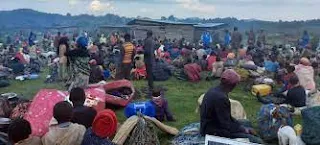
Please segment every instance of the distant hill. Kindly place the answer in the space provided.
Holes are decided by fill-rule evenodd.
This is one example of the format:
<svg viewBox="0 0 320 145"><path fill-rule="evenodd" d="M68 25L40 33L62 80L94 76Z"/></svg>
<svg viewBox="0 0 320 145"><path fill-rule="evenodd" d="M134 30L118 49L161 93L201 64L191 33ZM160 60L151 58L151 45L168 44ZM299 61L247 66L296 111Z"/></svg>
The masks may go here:
<svg viewBox="0 0 320 145"><path fill-rule="evenodd" d="M22 29L26 28L31 29L41 29L50 27L67 26L78 26L86 28L90 28L99 26L104 25L123 25L134 18L121 17L117 15L112 14L108 14L104 16L82 15L72 16L69 14L65 15L57 14L44 13L29 9L17 9L19 10L5 11L0 11L0 30L2 31L16 29ZM175 21L179 21L191 23L227 23L230 27L237 26L242 31L246 31L250 29L264 29L269 32L288 33L300 33L305 29L311 32L316 34L320 33L320 20L299 21L285 22L280 21L278 22L263 21L254 19L240 20L233 18L221 18L203 19L195 17L183 19L180 19L173 16L166 17L160 17L163 19Z"/></svg>
<svg viewBox="0 0 320 145"><path fill-rule="evenodd" d="M0 11L0 28L3 29L25 28L29 28L34 29L51 27L62 26L71 26L90 27L109 24L107 25L114 25L123 24L129 21L131 19L111 14L108 14L104 16L100 16L98 17L90 15L85 15L71 16L70 14L64 15L56 14L52 14L40 12L29 9L17 9L19 10L7 11Z"/></svg>

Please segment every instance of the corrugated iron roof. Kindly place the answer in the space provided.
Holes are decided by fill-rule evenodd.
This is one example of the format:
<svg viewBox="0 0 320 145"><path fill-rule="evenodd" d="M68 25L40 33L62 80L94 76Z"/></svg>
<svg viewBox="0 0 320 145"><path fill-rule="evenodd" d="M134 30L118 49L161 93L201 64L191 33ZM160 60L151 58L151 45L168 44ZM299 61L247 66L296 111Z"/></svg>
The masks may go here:
<svg viewBox="0 0 320 145"><path fill-rule="evenodd" d="M144 22L151 23L155 23L159 25L189 25L193 26L197 28L206 28L223 27L228 25L224 23L187 23L174 21L166 20L150 19L135 19L127 23L127 25L152 25L150 24L143 24Z"/></svg>
<svg viewBox="0 0 320 145"><path fill-rule="evenodd" d="M196 23L187 23L174 21L166 20L150 19L135 19L133 20L127 23L129 24L126 25L135 25L139 24L139 20L141 22L146 22L155 23L162 24L177 25L196 25Z"/></svg>
<svg viewBox="0 0 320 145"><path fill-rule="evenodd" d="M104 25L100 26L100 28L130 28L130 26L126 25Z"/></svg>
<svg viewBox="0 0 320 145"><path fill-rule="evenodd" d="M219 27L223 27L228 25L224 23L202 23L200 24L194 25L194 27L201 28L206 28Z"/></svg>

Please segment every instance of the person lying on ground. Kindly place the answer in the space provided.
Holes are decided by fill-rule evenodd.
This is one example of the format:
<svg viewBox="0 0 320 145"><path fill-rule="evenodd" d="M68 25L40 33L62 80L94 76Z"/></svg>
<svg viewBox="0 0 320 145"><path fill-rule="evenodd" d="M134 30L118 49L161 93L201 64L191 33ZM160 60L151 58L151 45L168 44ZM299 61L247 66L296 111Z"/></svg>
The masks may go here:
<svg viewBox="0 0 320 145"><path fill-rule="evenodd" d="M109 138L111 138L116 132L118 123L117 122L116 114L111 110L104 110L100 112L99 112L95 118L93 124L92 123L92 128L88 128L84 136L82 143L82 145L113 145L115 144L111 142Z"/></svg>
<svg viewBox="0 0 320 145"><path fill-rule="evenodd" d="M56 118L57 123L53 122L53 120L50 124L49 131L43 136L42 141L43 145L54 145L52 144L59 145L80 145L83 139L84 133L85 135L86 128L82 125L71 123L72 115L72 106L69 102L64 101L57 103L54 107L53 112L53 116L55 120Z"/></svg>
<svg viewBox="0 0 320 145"><path fill-rule="evenodd" d="M205 136L206 135L214 135L222 137L233 138L248 138L252 142L258 143L262 143L262 140L254 136L256 132L251 128L246 128L235 119L231 115L231 107L228 95L236 86L240 81L240 77L232 68L227 70L222 73L220 85L216 87L211 88L205 95L201 106L200 123L201 124L200 131L201 135Z"/></svg>
<svg viewBox="0 0 320 145"><path fill-rule="evenodd" d="M69 99L73 104L73 115L71 121L71 122L76 123L83 125L87 128L91 127L92 125L92 123L97 113L95 109L88 107L84 106L85 100L86 99L85 92L82 88L75 88L71 90Z"/></svg>
<svg viewBox="0 0 320 145"><path fill-rule="evenodd" d="M29 122L27 120L23 119L17 119L10 123L8 130L8 134L9 140L12 144L17 145L42 145L41 139L39 137L31 136L32 131L31 130L31 126Z"/></svg>

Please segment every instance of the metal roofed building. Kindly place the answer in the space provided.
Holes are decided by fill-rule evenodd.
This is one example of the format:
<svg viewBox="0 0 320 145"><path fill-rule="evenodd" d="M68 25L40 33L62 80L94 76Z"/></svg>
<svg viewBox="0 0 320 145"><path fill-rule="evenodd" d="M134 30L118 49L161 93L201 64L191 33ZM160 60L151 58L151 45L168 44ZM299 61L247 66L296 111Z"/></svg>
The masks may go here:
<svg viewBox="0 0 320 145"><path fill-rule="evenodd" d="M146 32L149 30L153 31L154 38L155 37L160 37L161 39L165 38L173 40L174 39L179 39L184 38L188 41L191 42L195 42L199 40L201 36L201 35L204 31L208 31L213 34L214 31L227 27L229 25L222 23L207 23L203 24L193 23L187 23L172 21L165 20L143 19L135 19L127 23L127 26L130 26L131 31L137 40L138 39L144 39L146 36Z"/></svg>

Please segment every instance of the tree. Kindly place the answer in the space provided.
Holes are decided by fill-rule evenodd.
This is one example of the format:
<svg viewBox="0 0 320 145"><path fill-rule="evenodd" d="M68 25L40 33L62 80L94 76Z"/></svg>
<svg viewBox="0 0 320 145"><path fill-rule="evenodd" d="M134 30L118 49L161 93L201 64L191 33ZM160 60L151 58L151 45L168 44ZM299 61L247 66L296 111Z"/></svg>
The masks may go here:
<svg viewBox="0 0 320 145"><path fill-rule="evenodd" d="M168 20L173 21L175 21L177 19L173 16L175 15L170 15L168 18Z"/></svg>
<svg viewBox="0 0 320 145"><path fill-rule="evenodd" d="M72 15L69 13L66 14L67 17L71 17Z"/></svg>
<svg viewBox="0 0 320 145"><path fill-rule="evenodd" d="M162 15L161 20L167 20L167 19L164 15L163 17Z"/></svg>

